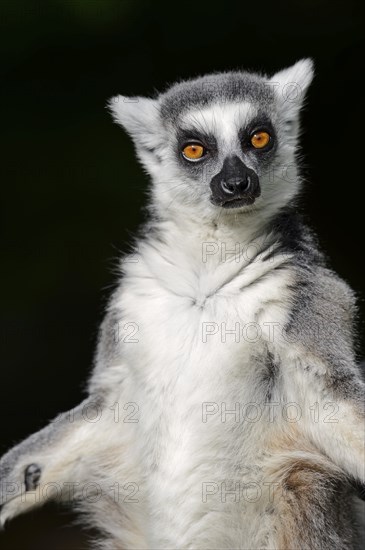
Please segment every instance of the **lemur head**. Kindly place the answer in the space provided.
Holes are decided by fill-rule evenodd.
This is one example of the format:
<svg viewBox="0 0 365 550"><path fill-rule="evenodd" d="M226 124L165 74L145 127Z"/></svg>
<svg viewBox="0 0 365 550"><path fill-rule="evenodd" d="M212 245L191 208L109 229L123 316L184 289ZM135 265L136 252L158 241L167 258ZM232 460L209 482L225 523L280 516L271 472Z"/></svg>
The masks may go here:
<svg viewBox="0 0 365 550"><path fill-rule="evenodd" d="M275 213L293 199L299 190L300 182L297 172L295 154L299 130L299 113L308 87L313 77L312 61L305 59L269 78L248 72L231 72L214 74L175 84L155 99L136 97L130 98L119 96L112 99L109 104L116 121L123 126L133 139L139 159L153 179L152 200L155 207L163 215L185 212L191 215L214 218L218 216L246 215L263 211L265 217Z"/></svg>

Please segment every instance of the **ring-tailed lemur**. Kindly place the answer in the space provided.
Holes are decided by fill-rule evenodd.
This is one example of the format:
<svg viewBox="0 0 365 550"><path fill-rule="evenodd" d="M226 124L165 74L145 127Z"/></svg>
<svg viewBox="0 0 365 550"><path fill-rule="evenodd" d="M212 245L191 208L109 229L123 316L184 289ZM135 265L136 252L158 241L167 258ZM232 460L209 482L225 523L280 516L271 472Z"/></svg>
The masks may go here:
<svg viewBox="0 0 365 550"><path fill-rule="evenodd" d="M364 482L364 433L363 384L353 351L353 319L355 312L354 293L326 264L313 235L298 216L296 201L301 185L296 159L300 109L313 72L311 60L303 60L269 78L245 72L220 73L177 83L155 99L116 97L109 104L115 119L132 136L139 158L152 180L149 204L150 220L132 255L123 258L121 280L110 301L102 327L87 400L8 452L0 462L1 490L1 523L50 498L74 502L89 523L101 531L100 547L107 549L351 549L357 544L353 481Z"/></svg>

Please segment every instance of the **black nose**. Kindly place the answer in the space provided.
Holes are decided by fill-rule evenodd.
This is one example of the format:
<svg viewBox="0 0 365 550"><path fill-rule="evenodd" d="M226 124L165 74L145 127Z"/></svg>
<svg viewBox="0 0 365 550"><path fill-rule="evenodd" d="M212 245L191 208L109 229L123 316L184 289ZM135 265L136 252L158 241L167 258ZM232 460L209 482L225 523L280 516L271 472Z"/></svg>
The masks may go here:
<svg viewBox="0 0 365 550"><path fill-rule="evenodd" d="M251 179L248 174L244 177L234 177L223 179L221 181L221 187L224 193L233 195L240 195L246 192L249 188Z"/></svg>
<svg viewBox="0 0 365 550"><path fill-rule="evenodd" d="M212 178L210 185L212 194L211 197L213 204L229 208L239 206L246 204L252 204L260 194L260 187L257 174L243 163L240 158L236 156L225 158L221 171Z"/></svg>

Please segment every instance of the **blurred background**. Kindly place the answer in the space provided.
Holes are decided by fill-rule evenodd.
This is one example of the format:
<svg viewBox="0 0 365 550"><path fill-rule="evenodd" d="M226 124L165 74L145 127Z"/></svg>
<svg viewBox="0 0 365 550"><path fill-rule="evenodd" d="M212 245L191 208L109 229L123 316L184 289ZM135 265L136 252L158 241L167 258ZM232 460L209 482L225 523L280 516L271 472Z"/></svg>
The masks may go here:
<svg viewBox="0 0 365 550"><path fill-rule="evenodd" d="M147 95L162 90L176 79L218 70L246 68L272 73L307 55L314 58L317 72L303 117L304 134L302 140L307 186L302 205L334 268L358 293L363 314L364 280L363 243L364 209L362 194L363 128L358 124L361 100L361 4L354 1L316 0L269 2L225 2L219 1L174 3L162 0L62 0L34 1L1 0L1 124L2 138L1 219L2 226L1 373L1 452L43 426L58 413L80 403L91 366L98 325L102 318L104 305L115 280L115 264L120 253L127 250L131 237L142 221L147 180L135 160L131 142L111 120L104 104L115 93ZM13 521L0 536L2 550L88 549L88 533L69 525L74 516L52 505Z"/></svg>

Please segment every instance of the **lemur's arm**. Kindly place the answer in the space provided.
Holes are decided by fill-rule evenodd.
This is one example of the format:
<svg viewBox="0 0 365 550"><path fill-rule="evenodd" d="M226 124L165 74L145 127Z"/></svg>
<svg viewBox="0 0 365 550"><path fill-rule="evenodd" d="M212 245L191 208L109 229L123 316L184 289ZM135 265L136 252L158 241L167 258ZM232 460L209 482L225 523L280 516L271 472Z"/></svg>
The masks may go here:
<svg viewBox="0 0 365 550"><path fill-rule="evenodd" d="M292 321L289 325L284 339L277 348L282 369L281 373L285 400L294 403L292 411L294 416L300 417L296 423L299 429L325 454L355 480L365 481L365 423L364 404L365 386L360 369L356 364L353 349L352 318L354 313L352 294L348 287L328 270L321 267L310 285L304 285Z"/></svg>
<svg viewBox="0 0 365 550"><path fill-rule="evenodd" d="M285 371L283 378L285 389L286 403L293 403L292 412L296 424L315 445L320 450L352 477L365 483L365 423L364 406L361 402L360 396L364 393L364 383L355 375L356 369L355 364L341 365L349 371L347 380L331 371L333 364L327 363L309 353L301 352L285 358L282 364ZM290 406L286 405L286 414L290 415ZM285 420L291 424L290 419Z"/></svg>
<svg viewBox="0 0 365 550"><path fill-rule="evenodd" d="M9 519L33 507L41 505L50 499L65 499L70 498L71 483L77 483L85 480L85 459L100 447L101 439L98 435L103 432L99 422L95 422L96 415L100 415L102 403L99 398L91 396L74 409L59 415L46 427L29 437L6 453L0 460L0 528Z"/></svg>
<svg viewBox="0 0 365 550"><path fill-rule="evenodd" d="M89 383L89 397L74 409L59 415L46 427L29 437L13 448L0 459L0 528L9 519L33 507L38 506L51 499L63 499L77 498L77 489L71 485L92 481L92 473L98 462L102 463L109 448L113 446L113 438L110 434L110 427L117 426L113 412L106 402L106 397L113 388L121 382L119 374L114 376L112 372L121 370L112 368L113 361L117 360L121 342L116 332L118 328L118 316L116 311L112 310L107 312L101 327L95 362L95 372ZM109 366L109 374L106 378L102 371ZM104 383L104 377L108 383Z"/></svg>

